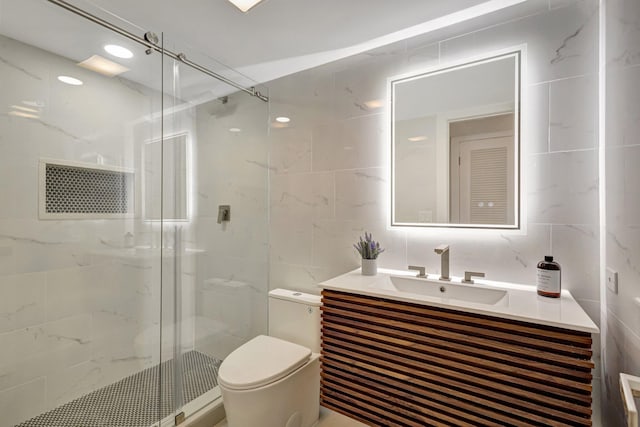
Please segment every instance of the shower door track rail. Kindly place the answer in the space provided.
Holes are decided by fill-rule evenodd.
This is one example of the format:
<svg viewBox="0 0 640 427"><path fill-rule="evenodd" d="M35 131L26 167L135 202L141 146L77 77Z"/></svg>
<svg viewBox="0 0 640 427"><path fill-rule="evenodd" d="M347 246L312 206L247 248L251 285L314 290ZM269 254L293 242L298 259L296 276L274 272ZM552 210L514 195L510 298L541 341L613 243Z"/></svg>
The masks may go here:
<svg viewBox="0 0 640 427"><path fill-rule="evenodd" d="M258 98L263 101L268 102L269 98L265 95L261 93L254 87L247 88L237 83L202 66L187 59L185 54L181 53L176 53L158 46L152 42L142 37L136 35L105 20L94 15L63 0L47 0L50 2L121 35L148 48L164 54L212 77L242 91Z"/></svg>

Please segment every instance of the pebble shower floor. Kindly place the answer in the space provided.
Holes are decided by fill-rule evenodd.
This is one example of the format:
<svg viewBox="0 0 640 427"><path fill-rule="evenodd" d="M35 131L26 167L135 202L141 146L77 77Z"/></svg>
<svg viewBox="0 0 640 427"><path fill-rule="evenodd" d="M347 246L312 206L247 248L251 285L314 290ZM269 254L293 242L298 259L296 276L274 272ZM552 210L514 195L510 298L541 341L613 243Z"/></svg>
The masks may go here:
<svg viewBox="0 0 640 427"><path fill-rule="evenodd" d="M18 425L17 427L148 427L158 422L158 418L164 418L172 413L173 401L173 376L174 362L170 360L127 377L113 384L104 387ZM183 355L183 370L182 380L185 404L217 386L218 369L222 361L207 356L197 351L191 351ZM163 377L161 407L158 409L159 397L159 380L160 365Z"/></svg>

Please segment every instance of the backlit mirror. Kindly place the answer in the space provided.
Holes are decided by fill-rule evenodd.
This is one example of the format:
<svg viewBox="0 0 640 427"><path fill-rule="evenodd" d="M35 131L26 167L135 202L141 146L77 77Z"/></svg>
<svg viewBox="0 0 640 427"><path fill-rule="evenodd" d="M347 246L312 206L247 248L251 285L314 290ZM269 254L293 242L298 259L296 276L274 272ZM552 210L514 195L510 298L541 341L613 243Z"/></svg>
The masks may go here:
<svg viewBox="0 0 640 427"><path fill-rule="evenodd" d="M391 221L393 226L432 226L490 228L519 228L520 206L519 194L520 112L520 71L521 53L517 51L420 73L389 79L391 99L392 164L391 169Z"/></svg>

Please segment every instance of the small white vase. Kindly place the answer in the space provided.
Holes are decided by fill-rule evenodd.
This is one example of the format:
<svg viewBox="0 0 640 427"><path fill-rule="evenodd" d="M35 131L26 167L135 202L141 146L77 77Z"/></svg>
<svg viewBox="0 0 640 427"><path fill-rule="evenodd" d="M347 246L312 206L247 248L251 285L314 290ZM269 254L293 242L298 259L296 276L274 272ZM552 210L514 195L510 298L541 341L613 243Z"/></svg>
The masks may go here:
<svg viewBox="0 0 640 427"><path fill-rule="evenodd" d="M362 267L361 269L362 275L369 276L375 276L377 273L377 259L362 259Z"/></svg>

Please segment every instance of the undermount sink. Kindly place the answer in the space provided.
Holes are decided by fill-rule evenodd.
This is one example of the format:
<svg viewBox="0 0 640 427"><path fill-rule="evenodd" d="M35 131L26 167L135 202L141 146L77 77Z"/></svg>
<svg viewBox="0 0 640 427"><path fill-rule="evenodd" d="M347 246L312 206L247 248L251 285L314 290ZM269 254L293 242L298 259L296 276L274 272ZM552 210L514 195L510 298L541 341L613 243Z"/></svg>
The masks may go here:
<svg viewBox="0 0 640 427"><path fill-rule="evenodd" d="M448 299L481 304L493 305L503 301L508 291L483 287L470 286L441 281L432 281L428 279L423 279L395 276L391 276L390 280L393 286L399 292L403 292L431 297Z"/></svg>

